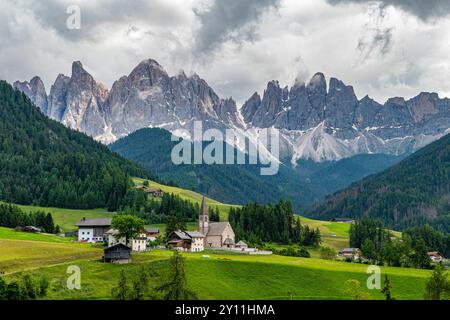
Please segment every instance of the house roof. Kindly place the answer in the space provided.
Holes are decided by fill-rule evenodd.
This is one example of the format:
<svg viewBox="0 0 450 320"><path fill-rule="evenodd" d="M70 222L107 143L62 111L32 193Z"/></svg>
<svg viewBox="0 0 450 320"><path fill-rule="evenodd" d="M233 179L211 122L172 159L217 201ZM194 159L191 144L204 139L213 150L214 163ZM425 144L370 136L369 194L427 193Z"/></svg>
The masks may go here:
<svg viewBox="0 0 450 320"><path fill-rule="evenodd" d="M112 223L112 218L99 218L89 219L83 218L75 225L78 227L110 227Z"/></svg>
<svg viewBox="0 0 450 320"><path fill-rule="evenodd" d="M105 252L110 251L116 249L122 248L128 251L131 251L131 248L125 245L126 244L119 243L117 244L116 244L105 249L104 250Z"/></svg>
<svg viewBox="0 0 450 320"><path fill-rule="evenodd" d="M245 242L241 241L240 241L235 245L240 246L247 246L247 244Z"/></svg>
<svg viewBox="0 0 450 320"><path fill-rule="evenodd" d="M160 232L159 228L144 228L145 232L152 233L158 233Z"/></svg>
<svg viewBox="0 0 450 320"><path fill-rule="evenodd" d="M178 230L179 231L174 231L169 238L170 238L174 235L180 239L183 240L191 240L191 236L190 238L185 232Z"/></svg>
<svg viewBox="0 0 450 320"><path fill-rule="evenodd" d="M442 255L438 252L428 252L428 254L427 252L428 256L432 256L439 257L437 256L441 257Z"/></svg>
<svg viewBox="0 0 450 320"><path fill-rule="evenodd" d="M187 231L186 234L190 236L192 238L203 238L206 236L201 233L202 232L192 231Z"/></svg>
<svg viewBox="0 0 450 320"><path fill-rule="evenodd" d="M222 235L226 227L229 223L230 222L215 222L209 224L209 227L207 235Z"/></svg>
<svg viewBox="0 0 450 320"><path fill-rule="evenodd" d="M342 252L355 252L359 250L359 248L345 248L340 251Z"/></svg>

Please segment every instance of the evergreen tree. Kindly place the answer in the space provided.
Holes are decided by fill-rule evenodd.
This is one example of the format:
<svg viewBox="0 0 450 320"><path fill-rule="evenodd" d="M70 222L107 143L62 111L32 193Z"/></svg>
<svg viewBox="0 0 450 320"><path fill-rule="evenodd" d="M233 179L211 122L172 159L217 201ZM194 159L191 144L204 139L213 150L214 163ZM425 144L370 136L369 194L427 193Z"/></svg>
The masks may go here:
<svg viewBox="0 0 450 320"><path fill-rule="evenodd" d="M34 279L28 274L26 274L22 276L22 282L23 294L26 300L33 300L36 298L37 294L36 289L36 285Z"/></svg>
<svg viewBox="0 0 450 320"><path fill-rule="evenodd" d="M381 291L385 296L386 300L396 300L392 297L391 292L392 287L389 277L388 279L388 275L385 275L385 279L383 288Z"/></svg>
<svg viewBox="0 0 450 320"><path fill-rule="evenodd" d="M427 253L427 250L425 242L422 238L417 244L415 248L414 249L413 260L416 267L424 269L426 268L430 268L431 262L431 260Z"/></svg>
<svg viewBox="0 0 450 320"><path fill-rule="evenodd" d="M39 280L39 287L38 294L40 297L44 297L47 295L47 291L49 286L49 282L47 278L44 276L42 276Z"/></svg>
<svg viewBox="0 0 450 320"><path fill-rule="evenodd" d="M434 268L432 275L426 283L426 287L425 300L441 300L450 298L450 281L448 278L448 274L445 270L443 266L439 265Z"/></svg>
<svg viewBox="0 0 450 320"><path fill-rule="evenodd" d="M164 300L188 300L197 299L196 295L192 291L188 289L186 277L184 269L185 259L176 251L175 251L169 262L170 264L169 278L167 282L158 288L158 291L164 292Z"/></svg>
<svg viewBox="0 0 450 320"><path fill-rule="evenodd" d="M112 294L112 298L115 300L127 300L129 297L130 293L130 289L127 282L127 278L124 269L122 269L120 274L118 283L117 287L114 287L111 292Z"/></svg>
<svg viewBox="0 0 450 320"><path fill-rule="evenodd" d="M5 300L7 297L7 285L3 278L1 276L0 279L0 300Z"/></svg>
<svg viewBox="0 0 450 320"><path fill-rule="evenodd" d="M141 266L136 277L133 282L132 295L132 299L137 300L144 300L144 299L148 292L148 285L149 279L147 271L146 271L144 266Z"/></svg>
<svg viewBox="0 0 450 320"><path fill-rule="evenodd" d="M22 296L21 288L18 282L17 281L13 281L8 284L6 290L6 300L23 300L24 298L23 294Z"/></svg>

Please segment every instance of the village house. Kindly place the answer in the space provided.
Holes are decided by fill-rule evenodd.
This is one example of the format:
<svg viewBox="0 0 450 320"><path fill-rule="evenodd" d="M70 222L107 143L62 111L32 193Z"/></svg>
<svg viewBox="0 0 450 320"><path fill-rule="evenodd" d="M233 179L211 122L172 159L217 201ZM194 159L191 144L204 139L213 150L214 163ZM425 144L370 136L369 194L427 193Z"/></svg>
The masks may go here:
<svg viewBox="0 0 450 320"><path fill-rule="evenodd" d="M130 240L129 240L127 244L126 241L125 237L118 238L118 230L113 229L109 229L105 234L107 238L108 245L109 247L114 246L119 243L127 246L130 247L132 251L139 252L146 251L147 249L147 237L145 233L143 233L139 234L139 236Z"/></svg>
<svg viewBox="0 0 450 320"><path fill-rule="evenodd" d="M235 235L233 230L229 222L218 222L210 223L205 198L203 198L202 201L199 218L199 232L205 235L204 240L204 248L234 248L235 244Z"/></svg>
<svg viewBox="0 0 450 320"><path fill-rule="evenodd" d="M360 258L360 249L358 248L345 248L341 250L338 255L341 257L345 258L358 259Z"/></svg>
<svg viewBox="0 0 450 320"><path fill-rule="evenodd" d="M103 261L105 262L123 264L132 262L131 261L131 248L121 243L119 243L105 249L104 248L104 252Z"/></svg>
<svg viewBox="0 0 450 320"><path fill-rule="evenodd" d="M162 197L164 194L163 190L158 188L150 188L146 186L136 186L135 189L141 190L148 194L149 194L154 197Z"/></svg>
<svg viewBox="0 0 450 320"><path fill-rule="evenodd" d="M187 231L185 232L178 230L169 235L167 244L174 247L176 250L184 252L200 252L204 250L204 240L205 236L201 233L196 231Z"/></svg>
<svg viewBox="0 0 450 320"><path fill-rule="evenodd" d="M152 242L156 240L160 236L160 232L159 228L144 228L143 234L144 233L145 233L147 238L147 240Z"/></svg>
<svg viewBox="0 0 450 320"><path fill-rule="evenodd" d="M438 263L443 262L444 258L443 255L438 252L428 252L427 254L432 261L433 262Z"/></svg>
<svg viewBox="0 0 450 320"><path fill-rule="evenodd" d="M110 229L112 222L112 218L104 218L86 219L84 216L76 225L78 228L78 241L83 242L93 243L104 242L104 236L106 232Z"/></svg>

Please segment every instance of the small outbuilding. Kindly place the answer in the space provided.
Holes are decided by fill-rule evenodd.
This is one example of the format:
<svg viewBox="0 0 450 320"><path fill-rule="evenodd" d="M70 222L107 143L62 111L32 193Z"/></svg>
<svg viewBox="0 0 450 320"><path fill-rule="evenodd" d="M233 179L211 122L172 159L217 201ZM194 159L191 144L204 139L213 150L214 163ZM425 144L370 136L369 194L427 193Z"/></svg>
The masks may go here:
<svg viewBox="0 0 450 320"><path fill-rule="evenodd" d="M130 263L131 261L131 253L132 249L129 247L121 243L112 246L105 249L104 250L103 262L123 264Z"/></svg>
<svg viewBox="0 0 450 320"><path fill-rule="evenodd" d="M248 247L248 245L244 242L242 240L240 241L237 243L236 243L235 247L239 249L247 249Z"/></svg>
<svg viewBox="0 0 450 320"><path fill-rule="evenodd" d="M35 233L40 233L41 231L41 229L34 226L26 226L22 228L23 233L24 232Z"/></svg>

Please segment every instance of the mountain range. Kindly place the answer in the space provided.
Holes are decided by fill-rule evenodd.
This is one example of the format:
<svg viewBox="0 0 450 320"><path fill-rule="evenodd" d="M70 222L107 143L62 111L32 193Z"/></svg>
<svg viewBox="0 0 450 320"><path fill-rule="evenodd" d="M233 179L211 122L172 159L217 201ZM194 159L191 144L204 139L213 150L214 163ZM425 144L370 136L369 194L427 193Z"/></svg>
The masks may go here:
<svg viewBox="0 0 450 320"><path fill-rule="evenodd" d="M424 92L409 100L398 97L390 98L383 105L366 96L359 100L352 87L335 78L330 78L328 84L323 73L316 73L308 83L297 82L291 87L280 87L279 81L270 81L262 95L255 93L239 108L233 98L220 98L207 83L197 75L188 76L183 72L171 77L155 60L147 59L136 66L128 76L123 76L113 84L110 90L97 81L85 70L80 62L73 62L71 76L59 75L47 95L43 82L38 76L27 82L15 82L14 87L24 92L43 113L71 128L79 130L104 143L109 144L141 128L158 127L172 132L181 128L193 131L193 121L202 120L204 128L245 130L253 139L261 128L279 128L281 140L281 158L296 165L299 160L311 160L315 162L334 161L362 154L407 155L450 132L450 103L448 98L441 99L436 93Z"/></svg>

